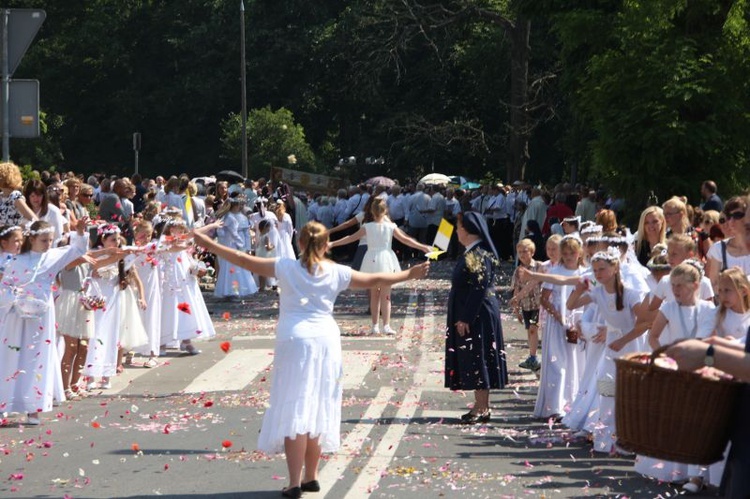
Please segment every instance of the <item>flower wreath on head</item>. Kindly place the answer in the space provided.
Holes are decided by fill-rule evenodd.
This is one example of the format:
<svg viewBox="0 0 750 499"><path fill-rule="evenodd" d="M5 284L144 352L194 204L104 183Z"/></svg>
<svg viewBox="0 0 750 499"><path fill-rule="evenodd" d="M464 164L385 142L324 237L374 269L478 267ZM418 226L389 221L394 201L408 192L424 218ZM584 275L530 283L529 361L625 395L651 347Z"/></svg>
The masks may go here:
<svg viewBox="0 0 750 499"><path fill-rule="evenodd" d="M696 259L690 258L691 259L687 259L682 262L691 266L698 270L699 273L701 278L704 276L704 266L700 261Z"/></svg>
<svg viewBox="0 0 750 499"><path fill-rule="evenodd" d="M621 253L617 248L610 246L606 250L597 252L592 256L591 261L592 263L598 261L605 261L611 263L620 261Z"/></svg>
<svg viewBox="0 0 750 499"><path fill-rule="evenodd" d="M7 227L1 231L0 232L0 237L3 237L12 232L17 230L21 230L23 229L19 226L11 226Z"/></svg>
<svg viewBox="0 0 750 499"><path fill-rule="evenodd" d="M174 226L187 226L186 221L180 218L172 218L168 220L167 220L165 224L165 227Z"/></svg>
<svg viewBox="0 0 750 499"><path fill-rule="evenodd" d="M561 242L563 241L570 240L572 239L577 241L578 243L582 245L582 239L576 234L569 234L562 237Z"/></svg>
<svg viewBox="0 0 750 499"><path fill-rule="evenodd" d="M98 234L102 236L110 235L115 234L120 234L121 232L120 228L115 225L109 224L107 225L101 226L97 231Z"/></svg>
<svg viewBox="0 0 750 499"><path fill-rule="evenodd" d="M32 230L33 229L28 229L25 231L25 235L30 236L36 236L49 233L49 234L53 234L55 231L54 227L51 226L40 229Z"/></svg>
<svg viewBox="0 0 750 499"><path fill-rule="evenodd" d="M586 226L582 226L581 231L580 229L580 234L584 235L585 234L601 233L603 229L602 225L597 225L592 223L592 224ZM593 238L589 238L589 240L591 239Z"/></svg>

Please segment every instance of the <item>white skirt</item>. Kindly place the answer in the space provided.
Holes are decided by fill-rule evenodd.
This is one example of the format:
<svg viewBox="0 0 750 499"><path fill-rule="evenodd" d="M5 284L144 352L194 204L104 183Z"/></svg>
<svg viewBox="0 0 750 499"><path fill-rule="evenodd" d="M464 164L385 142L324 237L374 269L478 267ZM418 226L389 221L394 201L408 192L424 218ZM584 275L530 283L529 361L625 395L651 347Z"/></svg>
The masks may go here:
<svg viewBox="0 0 750 499"><path fill-rule="evenodd" d="M83 307L80 302L81 293L77 291L62 289L59 296L55 302L55 310L57 326L57 332L63 335L79 339L91 339L94 335L94 312Z"/></svg>
<svg viewBox="0 0 750 499"><path fill-rule="evenodd" d="M130 351L137 347L149 344L149 337L145 330L134 290L130 286L121 292L121 304L122 310L120 318L121 322L120 327L119 343L120 347L126 351Z"/></svg>
<svg viewBox="0 0 750 499"><path fill-rule="evenodd" d="M323 452L334 452L339 449L342 399L342 359L340 337L295 338L276 343L272 385L270 395L270 406L264 416L257 448L267 453L284 453L284 441L286 437L294 439L298 435L309 434L311 438L319 438L319 444Z"/></svg>
<svg viewBox="0 0 750 499"><path fill-rule="evenodd" d="M399 272L401 269L397 256L390 248L378 249L371 249L368 247L361 264L360 271L368 273L376 273L383 272L390 273Z"/></svg>

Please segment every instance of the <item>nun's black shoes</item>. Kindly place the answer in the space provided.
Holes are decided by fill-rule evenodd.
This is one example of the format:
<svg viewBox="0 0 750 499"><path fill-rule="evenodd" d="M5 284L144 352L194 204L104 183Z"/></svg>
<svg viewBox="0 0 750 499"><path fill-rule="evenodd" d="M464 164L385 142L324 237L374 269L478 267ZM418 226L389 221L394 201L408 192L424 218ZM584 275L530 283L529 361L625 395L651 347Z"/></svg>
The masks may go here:
<svg viewBox="0 0 750 499"><path fill-rule="evenodd" d="M298 499L302 497L302 491L301 487L289 487L291 488L286 488L282 490L281 495L284 497L292 498L294 499Z"/></svg>
<svg viewBox="0 0 750 499"><path fill-rule="evenodd" d="M302 483L300 488L304 492L318 492L321 490L319 482L316 480L311 480L311 481L304 483Z"/></svg>
<svg viewBox="0 0 750 499"><path fill-rule="evenodd" d="M486 423L490 421L491 417L491 411L487 410L481 413L474 413L470 411L467 413L461 416L461 423L465 424L469 424Z"/></svg>

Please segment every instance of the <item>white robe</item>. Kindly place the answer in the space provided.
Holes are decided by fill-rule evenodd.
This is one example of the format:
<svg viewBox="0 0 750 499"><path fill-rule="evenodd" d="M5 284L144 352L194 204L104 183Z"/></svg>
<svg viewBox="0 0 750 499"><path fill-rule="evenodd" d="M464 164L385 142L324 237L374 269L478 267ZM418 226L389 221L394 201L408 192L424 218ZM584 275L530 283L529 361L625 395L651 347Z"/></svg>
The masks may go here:
<svg viewBox="0 0 750 499"><path fill-rule="evenodd" d="M70 246L51 249L44 253L31 252L19 255L6 264L1 285L4 289L13 286L22 287L22 292L48 303L47 310L37 318L23 319L14 306L0 320L0 336L2 343L0 350L0 411L7 412L34 413L51 411L56 387L61 386L62 382L60 358L56 346L55 314L52 293L52 288L56 275L67 265L84 254L88 247L88 235L80 236L72 236Z"/></svg>

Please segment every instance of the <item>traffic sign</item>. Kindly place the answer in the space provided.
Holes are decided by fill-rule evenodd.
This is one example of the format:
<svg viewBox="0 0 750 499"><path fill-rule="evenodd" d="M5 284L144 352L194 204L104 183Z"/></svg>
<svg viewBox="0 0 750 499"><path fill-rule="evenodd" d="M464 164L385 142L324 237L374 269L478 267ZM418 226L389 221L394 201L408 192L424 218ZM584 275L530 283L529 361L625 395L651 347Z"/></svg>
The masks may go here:
<svg viewBox="0 0 750 499"><path fill-rule="evenodd" d="M46 17L45 11L40 9L8 9L9 13L7 32L8 36L8 53L9 75L13 75L19 64L39 30ZM0 54L3 48L3 39L0 37Z"/></svg>
<svg viewBox="0 0 750 499"><path fill-rule="evenodd" d="M39 80L17 80L10 80L9 91L9 136L12 138L37 138L40 136L39 113ZM2 120L0 120L0 134L3 131ZM2 101L0 101L0 111L2 111Z"/></svg>

